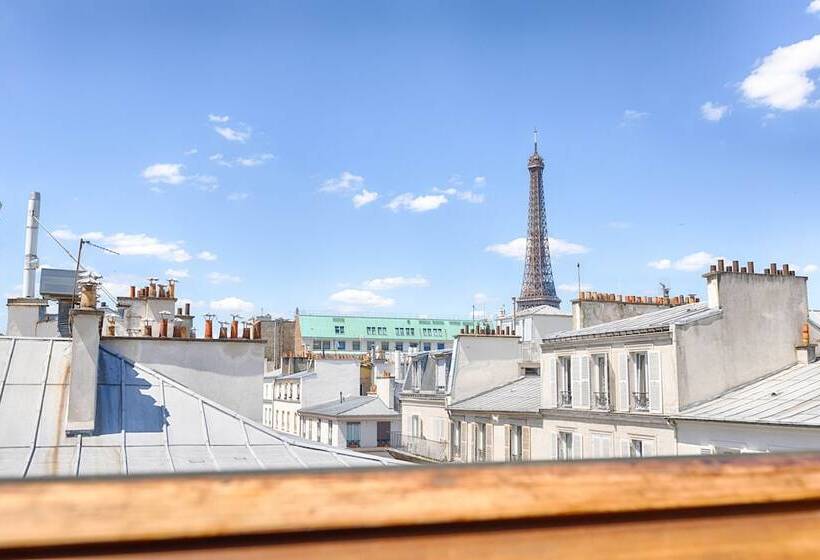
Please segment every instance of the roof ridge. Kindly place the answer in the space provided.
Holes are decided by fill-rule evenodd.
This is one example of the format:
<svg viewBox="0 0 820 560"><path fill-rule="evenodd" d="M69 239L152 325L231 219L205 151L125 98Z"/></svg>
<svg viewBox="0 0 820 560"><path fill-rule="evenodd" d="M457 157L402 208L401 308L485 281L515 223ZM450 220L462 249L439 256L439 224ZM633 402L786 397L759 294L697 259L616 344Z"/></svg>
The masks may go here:
<svg viewBox="0 0 820 560"><path fill-rule="evenodd" d="M454 406L487 394L496 390L501 389L507 386L518 382L528 377L528 375L522 375L517 378L486 390L452 403L450 406Z"/></svg>

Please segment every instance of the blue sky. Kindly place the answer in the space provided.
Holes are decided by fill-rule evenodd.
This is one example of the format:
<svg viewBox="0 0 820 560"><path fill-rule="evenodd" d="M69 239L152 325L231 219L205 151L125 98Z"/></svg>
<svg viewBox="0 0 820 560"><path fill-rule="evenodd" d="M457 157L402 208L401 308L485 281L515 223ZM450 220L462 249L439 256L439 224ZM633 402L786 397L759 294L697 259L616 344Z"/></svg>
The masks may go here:
<svg viewBox="0 0 820 560"><path fill-rule="evenodd" d="M662 280L676 293L704 293L702 273L714 256L793 264L812 277L820 260L816 231L820 133L820 2L778 0L749 2L265 2L213 3L0 2L0 285L7 296L19 291L26 196L32 189L42 192L42 221L74 250L80 233L123 252L117 257L89 249L86 263L102 273L114 293L151 275L181 277L179 292L194 303L194 312L291 313L294 308L467 316L474 302L491 313L519 292L522 270L515 240L525 233L531 129L540 129L555 277L566 306L573 295L579 261L584 284L596 290L653 296ZM41 263L58 268L71 265L59 248L41 232ZM820 307L820 282L810 282L810 304Z"/></svg>

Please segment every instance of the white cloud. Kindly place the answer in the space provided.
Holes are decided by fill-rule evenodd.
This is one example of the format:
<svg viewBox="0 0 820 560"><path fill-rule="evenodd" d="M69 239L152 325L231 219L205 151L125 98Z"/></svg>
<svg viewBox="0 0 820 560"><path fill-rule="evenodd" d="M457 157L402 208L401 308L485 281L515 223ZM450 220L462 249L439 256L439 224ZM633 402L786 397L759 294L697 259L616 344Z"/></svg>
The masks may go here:
<svg viewBox="0 0 820 560"><path fill-rule="evenodd" d="M190 149L185 151L184 154L184 155L188 156L195 155L198 153L198 149L196 148L192 148Z"/></svg>
<svg viewBox="0 0 820 560"><path fill-rule="evenodd" d="M562 292L575 293L579 292L579 288L578 284L561 284L557 286L557 290ZM587 284L582 283L580 287L580 291L588 291L592 290L592 286Z"/></svg>
<svg viewBox="0 0 820 560"><path fill-rule="evenodd" d="M647 266L660 270L668 270L670 269L689 272L696 271L702 271L722 257L716 256L704 251L699 251L680 258L674 261L667 258L657 260L647 263Z"/></svg>
<svg viewBox="0 0 820 560"><path fill-rule="evenodd" d="M219 185L218 178L214 176L208 175L197 175L192 178L199 186L200 190L208 192L212 192L218 189Z"/></svg>
<svg viewBox="0 0 820 560"><path fill-rule="evenodd" d="M176 163L158 163L146 167L142 172L142 177L151 183L161 183L175 185L185 182L188 178L182 172L184 165Z"/></svg>
<svg viewBox="0 0 820 560"><path fill-rule="evenodd" d="M244 143L251 138L251 130L248 126L243 130L227 127L214 126L213 130L228 141Z"/></svg>
<svg viewBox="0 0 820 560"><path fill-rule="evenodd" d="M236 297L231 296L219 300L211 301L209 305L210 309L217 312L247 315L251 314L255 308L254 304Z"/></svg>
<svg viewBox="0 0 820 560"><path fill-rule="evenodd" d="M809 72L820 68L820 33L811 38L783 47L779 47L766 57L740 85L741 92L748 101L784 111L799 109L810 104L809 97L817 86L809 76Z"/></svg>
<svg viewBox="0 0 820 560"><path fill-rule="evenodd" d="M359 208L363 206L373 202L379 198L379 193L370 191L366 189L362 189L360 193L355 194L352 198L352 200L354 207Z"/></svg>
<svg viewBox="0 0 820 560"><path fill-rule="evenodd" d="M368 289L378 291L409 287L429 287L429 281L425 278L420 276L410 277L395 276L393 277L375 278L364 282L364 287Z"/></svg>
<svg viewBox="0 0 820 560"><path fill-rule="evenodd" d="M728 112L730 108L726 105L721 105L715 104L710 101L703 104L700 108L702 118L711 122L716 122L721 120Z"/></svg>
<svg viewBox="0 0 820 560"><path fill-rule="evenodd" d="M209 122L216 123L225 123L229 121L230 119L228 115L222 116L213 114L209 114L208 117Z"/></svg>
<svg viewBox="0 0 820 560"><path fill-rule="evenodd" d="M180 279L189 277L189 271L186 269L176 269L170 268L165 271L165 273L168 277L173 278Z"/></svg>
<svg viewBox="0 0 820 560"><path fill-rule="evenodd" d="M273 154L268 153L259 154L246 156L240 156L235 159L235 164L246 167L252 167L261 165L267 161L274 158Z"/></svg>
<svg viewBox="0 0 820 560"><path fill-rule="evenodd" d="M660 260L650 261L648 264L649 267L659 270L665 270L670 269L672 265L672 261L669 259L658 259Z"/></svg>
<svg viewBox="0 0 820 560"><path fill-rule="evenodd" d="M810 273L816 272L818 270L818 266L814 264L808 264L803 267L802 271L807 274ZM820 6L820 0L817 0L817 1Z"/></svg>
<svg viewBox="0 0 820 560"><path fill-rule="evenodd" d="M408 210L414 212L424 212L434 210L438 208L447 202L447 197L441 194L427 195L422 195L416 196L410 193L405 193L395 197L385 206L395 212L402 210Z"/></svg>
<svg viewBox="0 0 820 560"><path fill-rule="evenodd" d="M207 274L208 282L212 284L217 285L227 283L237 283L241 282L241 278L235 275L217 272L211 272Z"/></svg>
<svg viewBox="0 0 820 560"><path fill-rule="evenodd" d="M368 290L352 289L344 289L330 295L329 299L334 302L341 304L349 309L365 307L387 307L392 306L395 302L393 299L385 297Z"/></svg>
<svg viewBox="0 0 820 560"><path fill-rule="evenodd" d="M325 180L322 185L319 191L326 192L349 192L356 191L364 186L364 177L356 175L348 171L343 171L338 177Z"/></svg>
<svg viewBox="0 0 820 560"><path fill-rule="evenodd" d="M197 259L207 261L213 261L217 260L217 255L209 251L200 251L196 256Z"/></svg>
<svg viewBox="0 0 820 560"><path fill-rule="evenodd" d="M807 6L806 12L810 14L819 13L820 13L820 0L812 0L808 7Z"/></svg>
<svg viewBox="0 0 820 560"><path fill-rule="evenodd" d="M479 187L477 188L484 187L486 184L486 177L482 176L476 176L474 179L474 186Z"/></svg>
<svg viewBox="0 0 820 560"><path fill-rule="evenodd" d="M235 192L227 195L227 200L235 202L246 200L250 196L249 193L243 192Z"/></svg>
<svg viewBox="0 0 820 560"><path fill-rule="evenodd" d="M125 233L105 234L101 232L89 232L77 234L67 229L60 229L53 232L54 236L58 239L70 241L77 240L81 238L99 243L123 256L146 256L155 257L166 261L181 262L191 260L191 256L182 246L182 242L174 242L162 241L143 233Z"/></svg>
<svg viewBox="0 0 820 560"><path fill-rule="evenodd" d="M526 254L526 237L520 237L505 243L492 244L486 247L484 251L496 253L501 256L523 260ZM590 251L587 247L583 245L566 241L559 238L549 238L550 252L552 256L557 256L575 254L582 254Z"/></svg>
<svg viewBox="0 0 820 560"><path fill-rule="evenodd" d="M219 165L227 167L232 167L232 163L226 160L225 159L223 153L216 153L211 155L208 159L214 162Z"/></svg>
<svg viewBox="0 0 820 560"><path fill-rule="evenodd" d="M632 109L627 109L623 112L620 125L625 126L639 122L649 117L649 113Z"/></svg>

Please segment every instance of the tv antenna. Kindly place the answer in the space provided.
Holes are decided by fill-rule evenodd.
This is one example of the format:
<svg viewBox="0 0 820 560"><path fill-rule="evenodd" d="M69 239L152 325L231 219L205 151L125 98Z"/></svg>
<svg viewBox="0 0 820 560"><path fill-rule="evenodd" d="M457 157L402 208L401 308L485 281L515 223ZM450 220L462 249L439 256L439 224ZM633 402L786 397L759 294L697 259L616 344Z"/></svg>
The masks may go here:
<svg viewBox="0 0 820 560"><path fill-rule="evenodd" d="M663 297L669 297L670 291L670 287L664 283L663 282L659 282L659 284L662 290Z"/></svg>
<svg viewBox="0 0 820 560"><path fill-rule="evenodd" d="M115 251L92 242L92 241L85 239L81 237L79 241L79 245L74 278L74 288L72 296L72 309L76 303L76 287L80 270L82 268L81 263L82 253L84 245L89 245L103 251L111 253L115 255L119 255L119 253Z"/></svg>

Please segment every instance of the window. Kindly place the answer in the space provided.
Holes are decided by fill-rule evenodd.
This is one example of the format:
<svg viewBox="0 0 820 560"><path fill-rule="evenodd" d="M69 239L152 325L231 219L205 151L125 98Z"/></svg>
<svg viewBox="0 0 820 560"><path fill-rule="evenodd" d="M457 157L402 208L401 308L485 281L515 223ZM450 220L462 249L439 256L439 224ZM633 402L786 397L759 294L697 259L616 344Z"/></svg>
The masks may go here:
<svg viewBox="0 0 820 560"><path fill-rule="evenodd" d="M377 334L380 335L387 335L387 327L378 327L377 330Z"/></svg>
<svg viewBox="0 0 820 560"><path fill-rule="evenodd" d="M428 352L431 350L431 343L427 342L426 342L424 343L423 344L423 351Z"/></svg>
<svg viewBox="0 0 820 560"><path fill-rule="evenodd" d="M484 422L475 424L474 445L474 456L476 462L484 462L487 460L486 453L486 432L487 426Z"/></svg>
<svg viewBox="0 0 820 560"><path fill-rule="evenodd" d="M361 351L361 345L360 341L352 341L352 351L357 351L355 352Z"/></svg>
<svg viewBox="0 0 820 560"><path fill-rule="evenodd" d="M423 438L423 430L422 419L417 415L413 415L411 419L411 435L416 438Z"/></svg>
<svg viewBox="0 0 820 560"><path fill-rule="evenodd" d="M325 341L322 341L322 350L330 350L331 346L331 341L327 340L323 340Z"/></svg>
<svg viewBox="0 0 820 560"><path fill-rule="evenodd" d="M381 342L381 351L385 352L389 351L389 342Z"/></svg>
<svg viewBox="0 0 820 560"><path fill-rule="evenodd" d="M334 329L335 334L344 334L345 332L345 327L342 325L336 325L335 324Z"/></svg>
<svg viewBox="0 0 820 560"><path fill-rule="evenodd" d="M340 340L336 342L336 350L344 351L346 348L346 341Z"/></svg>
<svg viewBox="0 0 820 560"><path fill-rule="evenodd" d="M570 432L558 432L557 451L557 460L569 460L573 458L573 434Z"/></svg>
<svg viewBox="0 0 820 560"><path fill-rule="evenodd" d="M522 443L523 443L522 426L518 425L512 425L510 428L510 456L509 458L511 462L518 462L522 461L523 455L522 450L523 452Z"/></svg>
<svg viewBox="0 0 820 560"><path fill-rule="evenodd" d="M286 418L285 429L289 431L293 430L292 429L291 426L291 414L292 413L288 412L286 414Z"/></svg>
<svg viewBox="0 0 820 560"><path fill-rule="evenodd" d="M358 422L346 422L346 432L347 448L356 448L360 447L360 443L361 424Z"/></svg>
<svg viewBox="0 0 820 560"><path fill-rule="evenodd" d="M629 443L629 456L639 458L644 456L644 445L642 440L638 439L631 439Z"/></svg>
<svg viewBox="0 0 820 560"><path fill-rule="evenodd" d="M410 350L417 350L418 348L418 343L412 342L409 345Z"/></svg>
<svg viewBox="0 0 820 560"><path fill-rule="evenodd" d="M630 355L631 358L633 387L632 394L632 405L635 410L649 410L648 387L647 356L647 352L635 352Z"/></svg>
<svg viewBox="0 0 820 560"><path fill-rule="evenodd" d="M407 330L409 335L411 336L415 336L415 329L413 328L408 328Z"/></svg>
<svg viewBox="0 0 820 560"><path fill-rule="evenodd" d="M390 433L391 423L388 421L377 421L377 447L386 447L390 445Z"/></svg>
<svg viewBox="0 0 820 560"><path fill-rule="evenodd" d="M321 350L321 341L317 339L314 339L312 343L312 349L317 351L320 350Z"/></svg>
<svg viewBox="0 0 820 560"><path fill-rule="evenodd" d="M395 350L398 351L403 351L403 343L399 342L396 342L395 345Z"/></svg>
<svg viewBox="0 0 820 560"><path fill-rule="evenodd" d="M366 347L367 351L371 351L375 349L375 343L374 341L368 340L366 343Z"/></svg>
<svg viewBox="0 0 820 560"><path fill-rule="evenodd" d="M563 356L558 358L558 369L559 373L558 386L558 407L572 407L571 377L572 375L572 362L570 357L566 356Z"/></svg>
<svg viewBox="0 0 820 560"><path fill-rule="evenodd" d="M444 350L445 348L445 344L443 343L437 343L437 350Z"/></svg>
<svg viewBox="0 0 820 560"><path fill-rule="evenodd" d="M451 459L456 459L461 457L461 432L460 423L455 421L451 423Z"/></svg>
<svg viewBox="0 0 820 560"><path fill-rule="evenodd" d="M299 400L300 396L300 386L297 382L297 384L295 384L295 399L298 400Z"/></svg>
<svg viewBox="0 0 820 560"><path fill-rule="evenodd" d="M610 405L608 379L607 357L606 354L599 354L592 357L594 372L594 378L596 386L593 403L595 408L603 410L610 410Z"/></svg>

